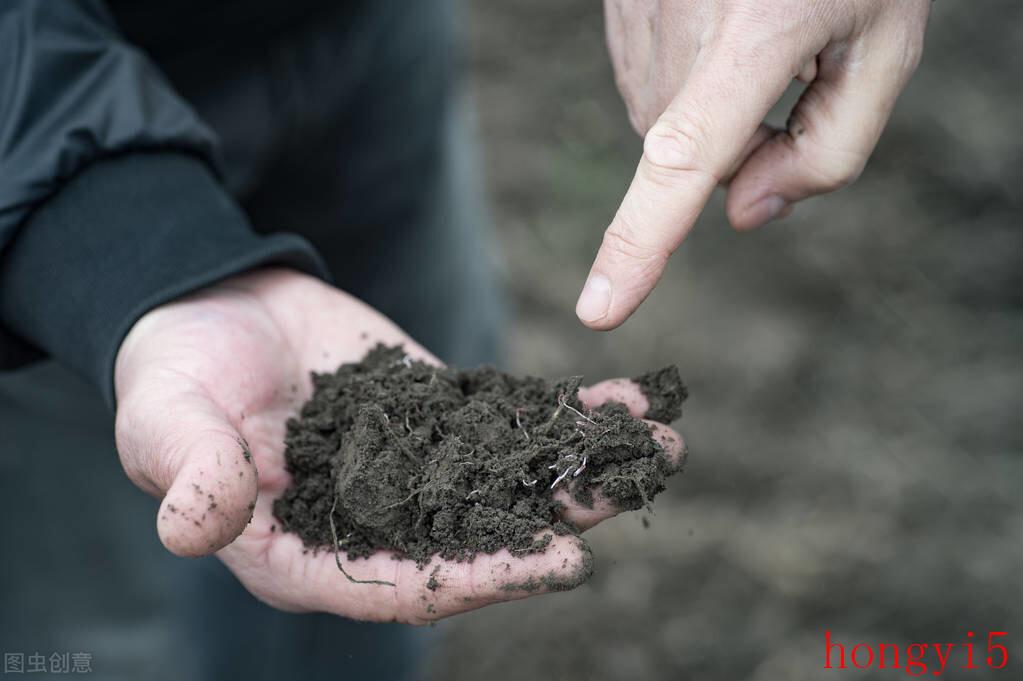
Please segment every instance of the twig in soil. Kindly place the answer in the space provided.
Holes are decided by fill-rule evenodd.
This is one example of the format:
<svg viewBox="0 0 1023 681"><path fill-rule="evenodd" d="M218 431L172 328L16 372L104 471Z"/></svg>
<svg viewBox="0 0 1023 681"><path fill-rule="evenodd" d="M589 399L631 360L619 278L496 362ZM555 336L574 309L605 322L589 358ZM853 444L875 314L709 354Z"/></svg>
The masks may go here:
<svg viewBox="0 0 1023 681"><path fill-rule="evenodd" d="M468 501L473 496L481 493L481 489L474 489L467 495L465 499Z"/></svg>
<svg viewBox="0 0 1023 681"><path fill-rule="evenodd" d="M520 417L521 415L522 408L517 408L515 413L517 426L521 429L527 442L530 440L528 432L523 425Z"/></svg>
<svg viewBox="0 0 1023 681"><path fill-rule="evenodd" d="M571 406L567 401L569 397L566 393L559 393L557 400L557 408L553 413L547 424L548 426L556 421L563 408L567 409L576 414L590 424L596 425L595 421L577 409Z"/></svg>
<svg viewBox="0 0 1023 681"><path fill-rule="evenodd" d="M527 482L523 478L522 483L522 484L527 487L532 487L536 485L538 481L537 479L532 480L531 482Z"/></svg>
<svg viewBox="0 0 1023 681"><path fill-rule="evenodd" d="M582 418L587 422L596 426L596 422L589 417L584 414L567 403L567 399L562 393L561 400L563 406Z"/></svg>
<svg viewBox="0 0 1023 681"><path fill-rule="evenodd" d="M559 393L557 400L557 408L552 414L546 425L548 427L557 420L558 416L560 415L561 411L564 406L564 401L565 397L564 393Z"/></svg>
<svg viewBox="0 0 1023 681"><path fill-rule="evenodd" d="M415 490L409 494L406 498L400 501L392 503L386 506L382 506L380 510L387 510L405 504L417 495L428 489L431 485L425 485L425 486Z"/></svg>
<svg viewBox="0 0 1023 681"><path fill-rule="evenodd" d="M384 585L393 587L397 586L394 583L383 580L361 580L354 577L347 572L343 566L340 557L341 542L339 541L333 516L336 508L338 497L335 491L334 500L328 517L334 545L334 553L336 565L341 573L352 583Z"/></svg>
<svg viewBox="0 0 1023 681"><path fill-rule="evenodd" d="M581 463L576 467L573 473L573 464L569 464L564 471L553 482L549 489L553 489L571 473L572 477L576 477L586 468L588 460L588 456L584 455ZM563 458L573 460L578 457L574 454L564 455ZM548 469L557 470L557 464L549 465Z"/></svg>
<svg viewBox="0 0 1023 681"><path fill-rule="evenodd" d="M572 469L570 466L565 469L565 471L558 476L552 484L549 489L554 489L560 482L566 478Z"/></svg>

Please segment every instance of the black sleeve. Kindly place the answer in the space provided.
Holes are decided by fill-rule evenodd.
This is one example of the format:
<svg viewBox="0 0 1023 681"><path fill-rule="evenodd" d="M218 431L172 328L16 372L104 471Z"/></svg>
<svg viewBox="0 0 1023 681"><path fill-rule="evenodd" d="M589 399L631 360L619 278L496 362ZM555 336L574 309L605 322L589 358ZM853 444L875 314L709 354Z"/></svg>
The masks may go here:
<svg viewBox="0 0 1023 681"><path fill-rule="evenodd" d="M265 264L280 264L323 276L323 264L307 242L293 235L258 236L217 179L214 136L140 52L122 40L101 0L3 0L0 4L0 369L13 367L47 353L84 374L113 402L112 372L118 346L134 321L152 307L241 271Z"/></svg>

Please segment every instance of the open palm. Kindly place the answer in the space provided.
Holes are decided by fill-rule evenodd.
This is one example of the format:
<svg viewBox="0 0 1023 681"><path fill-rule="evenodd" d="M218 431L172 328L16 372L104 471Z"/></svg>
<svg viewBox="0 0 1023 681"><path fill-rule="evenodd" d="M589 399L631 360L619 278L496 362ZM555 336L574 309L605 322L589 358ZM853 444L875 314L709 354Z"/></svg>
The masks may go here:
<svg viewBox="0 0 1023 681"><path fill-rule="evenodd" d="M286 270L266 270L236 277L148 313L137 322L119 349L115 370L117 447L126 472L139 487L163 499L158 514L158 533L168 550L187 557L215 553L255 596L280 609L325 611L357 619L422 623L497 602L575 586L590 575L589 549L579 537L554 535L546 552L517 558L505 550L466 562L435 560L425 570L384 550L360 561L341 558L346 572L359 580L376 580L387 584L355 583L341 575L332 552L306 550L296 535L280 532L271 504L290 483L283 459L284 424L311 394L310 371L333 371L340 363L360 360L375 343L402 344L410 357L440 363L390 321L361 302L310 277ZM590 407L612 398L626 404L636 416L643 416L647 404L635 385L627 381L611 381L580 391L580 398ZM565 518L584 529L614 514L615 510L599 499L592 509L575 506L564 491ZM656 436L677 462L683 450L680 436L661 424L653 424Z"/></svg>

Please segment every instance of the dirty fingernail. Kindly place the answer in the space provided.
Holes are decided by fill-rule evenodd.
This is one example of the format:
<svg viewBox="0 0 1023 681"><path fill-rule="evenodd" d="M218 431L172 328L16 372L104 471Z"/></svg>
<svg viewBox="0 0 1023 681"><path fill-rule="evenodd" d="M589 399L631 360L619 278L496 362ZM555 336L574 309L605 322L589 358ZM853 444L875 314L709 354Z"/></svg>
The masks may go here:
<svg viewBox="0 0 1023 681"><path fill-rule="evenodd" d="M785 217L791 213L792 207L786 200L779 196L774 195L770 195L753 204L749 210L750 221L756 225L761 225L772 220Z"/></svg>
<svg viewBox="0 0 1023 681"><path fill-rule="evenodd" d="M611 283L605 276L598 274L591 274L586 282L576 305L576 314L583 321L590 322L599 320L607 316L611 300Z"/></svg>

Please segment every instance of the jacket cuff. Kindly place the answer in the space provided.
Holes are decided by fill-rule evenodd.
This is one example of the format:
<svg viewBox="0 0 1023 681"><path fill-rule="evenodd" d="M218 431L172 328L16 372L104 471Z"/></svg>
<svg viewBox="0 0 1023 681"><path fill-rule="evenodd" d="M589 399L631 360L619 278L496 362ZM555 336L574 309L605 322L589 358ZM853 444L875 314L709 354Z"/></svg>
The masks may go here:
<svg viewBox="0 0 1023 681"><path fill-rule="evenodd" d="M119 346L134 322L150 309L228 277L259 266L284 265L326 279L327 269L307 241L290 233L261 236L253 232L245 215L220 185L203 162L189 155L170 152L133 154L93 162L35 210L0 258L0 318L7 330L74 369L100 388L109 406L114 404L113 368Z"/></svg>

